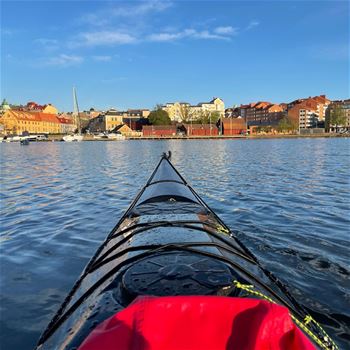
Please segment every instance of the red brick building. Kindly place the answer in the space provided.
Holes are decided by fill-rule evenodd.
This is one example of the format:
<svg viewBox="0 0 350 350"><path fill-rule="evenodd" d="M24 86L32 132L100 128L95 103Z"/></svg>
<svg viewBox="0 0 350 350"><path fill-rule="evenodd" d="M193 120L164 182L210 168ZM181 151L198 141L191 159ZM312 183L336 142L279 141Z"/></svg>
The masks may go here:
<svg viewBox="0 0 350 350"><path fill-rule="evenodd" d="M279 121L285 116L286 105L274 104L270 102L260 101L261 102L256 102L245 105L240 105L240 114L242 118L244 118L248 126L274 126L278 125Z"/></svg>
<svg viewBox="0 0 350 350"><path fill-rule="evenodd" d="M306 100L296 104L288 110L288 116L291 120L297 124L299 128L310 128L314 126L314 125L317 121L317 114L316 110L317 110L316 102L311 100L311 101Z"/></svg>
<svg viewBox="0 0 350 350"><path fill-rule="evenodd" d="M298 124L300 129L318 127L321 123L323 124L325 118L326 110L331 101L324 95L312 97L296 100L288 104L288 117Z"/></svg>

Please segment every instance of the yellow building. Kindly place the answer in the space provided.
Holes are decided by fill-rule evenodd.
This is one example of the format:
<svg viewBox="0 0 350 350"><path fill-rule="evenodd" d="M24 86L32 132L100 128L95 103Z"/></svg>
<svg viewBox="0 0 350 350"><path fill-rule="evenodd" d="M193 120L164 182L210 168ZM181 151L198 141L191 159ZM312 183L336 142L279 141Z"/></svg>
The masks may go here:
<svg viewBox="0 0 350 350"><path fill-rule="evenodd" d="M125 124L122 124L113 129L113 132L117 132L125 136L134 136L133 134L135 133L129 126Z"/></svg>
<svg viewBox="0 0 350 350"><path fill-rule="evenodd" d="M201 114L206 113L218 112L222 118L224 117L225 109L225 105L223 101L219 98L214 98L209 102L203 102L196 105L191 105L186 102L182 102L168 103L161 107L167 112L172 121L182 122L181 121L195 120L201 116Z"/></svg>
<svg viewBox="0 0 350 350"><path fill-rule="evenodd" d="M104 123L105 131L110 131L114 129L115 127L120 125L123 124L123 118L125 115L125 113L123 112L118 112L118 111L114 109L111 109L107 111L107 112L104 116Z"/></svg>
<svg viewBox="0 0 350 350"><path fill-rule="evenodd" d="M53 114L57 115L58 113L58 112L57 108L50 104L43 106L42 112L45 113L49 114Z"/></svg>
<svg viewBox="0 0 350 350"><path fill-rule="evenodd" d="M57 134L61 133L61 124L58 118L53 114L37 112L32 112L13 110L7 110L0 118L0 124L2 124L4 128L3 132L6 135L12 134L15 135L21 135L24 131L32 134L40 133Z"/></svg>

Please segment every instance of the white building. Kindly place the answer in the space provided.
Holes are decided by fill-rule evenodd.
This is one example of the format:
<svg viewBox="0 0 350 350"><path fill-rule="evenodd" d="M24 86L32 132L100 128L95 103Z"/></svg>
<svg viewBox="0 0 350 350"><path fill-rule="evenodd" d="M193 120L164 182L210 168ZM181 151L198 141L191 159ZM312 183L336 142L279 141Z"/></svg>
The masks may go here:
<svg viewBox="0 0 350 350"><path fill-rule="evenodd" d="M179 122L186 120L195 120L200 117L202 113L209 113L218 112L220 115L220 117L224 117L225 111L225 105L222 99L214 97L210 102L203 102L196 105L191 105L186 102L181 102L167 103L161 108L167 112L171 120Z"/></svg>

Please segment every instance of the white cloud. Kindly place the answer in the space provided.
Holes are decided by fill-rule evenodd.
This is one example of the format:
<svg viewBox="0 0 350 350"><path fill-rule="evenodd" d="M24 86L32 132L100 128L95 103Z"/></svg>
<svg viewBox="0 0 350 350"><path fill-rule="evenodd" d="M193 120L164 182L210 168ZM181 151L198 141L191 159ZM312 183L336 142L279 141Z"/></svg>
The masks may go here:
<svg viewBox="0 0 350 350"><path fill-rule="evenodd" d="M60 66L64 67L68 66L75 65L82 63L84 61L83 57L79 56L72 55L60 54L60 55L53 57L48 58L45 63L46 65L53 66Z"/></svg>
<svg viewBox="0 0 350 350"><path fill-rule="evenodd" d="M106 46L111 45L130 44L136 42L136 38L133 35L116 31L98 31L94 32L89 32L81 33L77 36L75 40L71 42L69 46L73 47L84 46L99 46L104 45Z"/></svg>
<svg viewBox="0 0 350 350"><path fill-rule="evenodd" d="M165 42L177 40L189 35L184 31L182 32L172 33L156 33L152 34L147 37L147 40L155 42Z"/></svg>
<svg viewBox="0 0 350 350"><path fill-rule="evenodd" d="M236 29L229 27L219 27L212 30L206 30L186 29L179 31L167 31L156 33L146 34L144 33L137 36L131 33L127 33L126 31L96 31L80 33L74 39L70 41L68 45L70 48L83 47L110 46L133 44L146 41L151 42L169 42L184 39L200 39L223 40L230 40L233 35L236 35Z"/></svg>
<svg viewBox="0 0 350 350"><path fill-rule="evenodd" d="M235 28L231 26L222 26L215 28L214 31L217 34L226 35L224 34L233 35L237 34L237 28Z"/></svg>
<svg viewBox="0 0 350 350"><path fill-rule="evenodd" d="M92 13L86 13L80 18L79 22L93 24L93 25L102 26L110 23L113 19L117 18L132 19L138 17L138 21L141 21L143 17L156 13L160 13L173 6L172 2L168 0L150 0L146 1L122 2L116 2L111 7Z"/></svg>
<svg viewBox="0 0 350 350"><path fill-rule="evenodd" d="M251 20L253 21L250 21L246 28L246 30L249 30L258 26L259 24L260 26L260 22L255 20Z"/></svg>
<svg viewBox="0 0 350 350"><path fill-rule="evenodd" d="M95 56L91 57L94 59L92 60L103 62L108 62L112 60L112 57L107 55L103 56L97 55L99 56Z"/></svg>
<svg viewBox="0 0 350 350"><path fill-rule="evenodd" d="M137 5L129 5L127 6L120 4L111 11L111 15L116 16L130 17L146 15L150 13L162 12L172 6L172 2L165 0L150 0L148 1L143 1L137 2L136 1Z"/></svg>
<svg viewBox="0 0 350 350"><path fill-rule="evenodd" d="M212 33L207 30L202 30L204 31L196 31L192 36L193 38L200 39L208 39L225 40L230 40L230 36L224 35L220 35L213 33Z"/></svg>
<svg viewBox="0 0 350 350"><path fill-rule="evenodd" d="M146 39L149 41L158 42L167 42L174 41L186 38L191 39L201 39L224 40L230 40L233 32L229 34L219 34L214 31L212 32L208 30L204 30L200 31L193 29L187 29L177 32L167 32L155 33L148 35Z"/></svg>

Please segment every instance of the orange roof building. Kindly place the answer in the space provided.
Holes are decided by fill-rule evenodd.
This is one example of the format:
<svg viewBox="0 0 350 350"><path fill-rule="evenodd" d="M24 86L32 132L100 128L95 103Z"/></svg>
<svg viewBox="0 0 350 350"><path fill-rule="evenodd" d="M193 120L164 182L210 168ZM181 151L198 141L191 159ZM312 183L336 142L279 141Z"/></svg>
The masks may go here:
<svg viewBox="0 0 350 350"><path fill-rule="evenodd" d="M58 118L55 114L39 112L26 111L12 110L7 110L0 118L0 123L4 126L4 130L5 134L13 134L20 135L24 132L27 132L31 134L43 133L52 134L60 134L64 128L61 126L69 123L61 119L63 118Z"/></svg>

